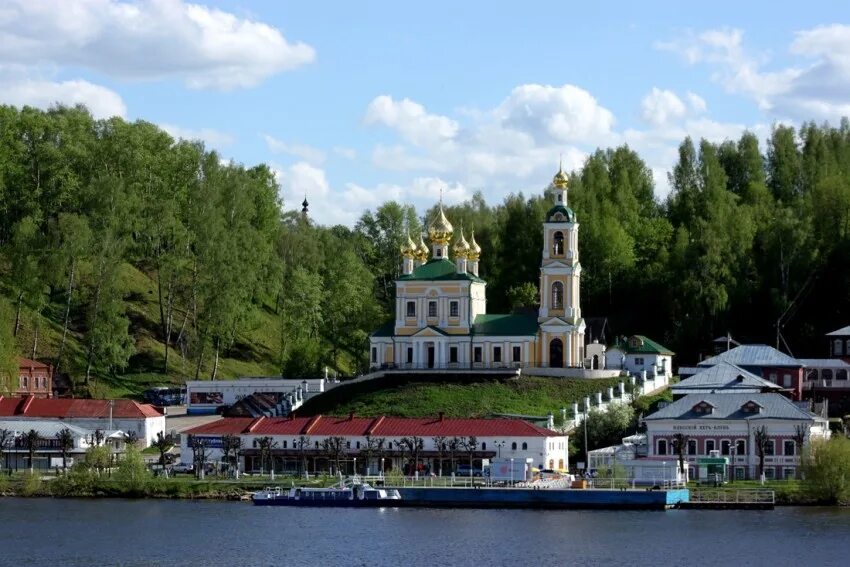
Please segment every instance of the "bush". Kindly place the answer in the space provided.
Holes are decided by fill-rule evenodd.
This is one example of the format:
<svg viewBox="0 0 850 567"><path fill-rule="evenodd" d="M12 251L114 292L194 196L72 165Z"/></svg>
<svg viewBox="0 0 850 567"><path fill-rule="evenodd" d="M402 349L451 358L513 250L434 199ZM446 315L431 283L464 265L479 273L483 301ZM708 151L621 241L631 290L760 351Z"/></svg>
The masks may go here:
<svg viewBox="0 0 850 567"><path fill-rule="evenodd" d="M153 478L151 473L146 466L139 449L129 446L126 451L113 478L128 494L137 496L144 495L147 486L152 482Z"/></svg>
<svg viewBox="0 0 850 567"><path fill-rule="evenodd" d="M43 482L39 473L26 471L21 478L21 483L20 494L23 496L33 496L42 494Z"/></svg>
<svg viewBox="0 0 850 567"><path fill-rule="evenodd" d="M834 437L828 441L814 441L808 448L804 457L803 469L805 481L805 491L818 502L833 504L850 502L850 440L844 437Z"/></svg>
<svg viewBox="0 0 850 567"><path fill-rule="evenodd" d="M88 496L93 495L96 491L97 481L97 477L93 470L81 463L73 467L50 483L51 493L55 496Z"/></svg>

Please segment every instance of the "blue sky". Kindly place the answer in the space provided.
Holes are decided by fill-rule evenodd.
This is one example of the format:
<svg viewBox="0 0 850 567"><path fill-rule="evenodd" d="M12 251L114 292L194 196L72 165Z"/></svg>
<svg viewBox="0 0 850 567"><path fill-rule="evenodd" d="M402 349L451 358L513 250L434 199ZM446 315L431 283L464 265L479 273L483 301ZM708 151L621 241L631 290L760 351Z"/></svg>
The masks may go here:
<svg viewBox="0 0 850 567"><path fill-rule="evenodd" d="M548 184L562 153L566 168L577 168L593 149L627 143L639 152L653 171L659 198L669 190L665 174L675 161L676 147L685 135L721 141L749 129L763 138L777 122L796 124L809 119L836 122L850 111L850 10L844 2L477 2L260 2L155 0L151 2L11 0L0 5L0 102L46 107L55 102L88 104L97 117L116 115L155 122L177 136L202 139L224 157L248 164L268 162L278 174L285 208L295 208L306 191L317 222L353 224L361 212L391 198L414 204L421 210L435 202L442 187L447 201L457 202L480 190L491 203L511 192L539 192Z"/></svg>

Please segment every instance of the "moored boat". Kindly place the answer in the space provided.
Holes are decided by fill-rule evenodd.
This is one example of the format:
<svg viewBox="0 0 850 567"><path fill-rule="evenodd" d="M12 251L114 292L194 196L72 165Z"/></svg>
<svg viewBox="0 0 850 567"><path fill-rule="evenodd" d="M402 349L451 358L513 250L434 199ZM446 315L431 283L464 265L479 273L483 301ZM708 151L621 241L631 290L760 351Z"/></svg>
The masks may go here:
<svg viewBox="0 0 850 567"><path fill-rule="evenodd" d="M368 484L356 482L330 488L294 487L287 489L283 489L279 487L268 487L254 494L252 500L255 505L270 506L316 506L339 507L375 507L398 506L402 497L397 489L374 488Z"/></svg>

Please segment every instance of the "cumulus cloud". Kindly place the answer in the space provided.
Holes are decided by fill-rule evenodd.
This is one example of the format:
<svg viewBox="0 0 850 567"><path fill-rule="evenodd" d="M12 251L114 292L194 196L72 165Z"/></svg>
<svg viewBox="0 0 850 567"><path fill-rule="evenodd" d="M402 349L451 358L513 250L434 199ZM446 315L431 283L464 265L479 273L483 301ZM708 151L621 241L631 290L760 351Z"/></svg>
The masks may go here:
<svg viewBox="0 0 850 567"><path fill-rule="evenodd" d="M229 89L255 86L270 76L312 62L315 57L315 50L305 43L288 41L279 30L267 24L239 17L224 11L178 0L151 0L129 3L116 0L91 0L84 2L69 2L65 0L10 0L0 10L0 57L4 62L32 66L54 65L84 67L116 77L143 80L153 80L172 77L181 78L189 88Z"/></svg>
<svg viewBox="0 0 850 567"><path fill-rule="evenodd" d="M798 59L793 65L769 70L770 58L765 54L755 53L744 45L744 34L741 30L728 28L708 30L699 33L689 32L671 41L657 43L656 48L681 54L688 64L706 64L715 69L712 78L729 92L750 96L762 110L769 112L774 119L790 118L798 121L815 119L836 121L850 112L850 25L832 24L798 31L788 49L790 54Z"/></svg>
<svg viewBox="0 0 850 567"><path fill-rule="evenodd" d="M372 100L366 111L364 121L367 125L380 124L395 130L401 134L405 140L419 146L431 146L453 139L458 132L458 123L447 117L427 112L423 106L407 98L396 100L386 95L381 95Z"/></svg>
<svg viewBox="0 0 850 567"><path fill-rule="evenodd" d="M578 143L602 137L609 133L614 123L614 116L610 111L599 104L589 92L576 86L567 84L559 87L535 84L517 86L495 111L505 126L530 134L539 142Z"/></svg>
<svg viewBox="0 0 850 567"><path fill-rule="evenodd" d="M95 118L108 118L114 116L126 117L127 107L119 94L105 87L82 80L75 80L55 82L49 80L20 78L8 79L0 80L0 102L20 107L27 105L39 108L46 109L57 103L72 106L78 104L85 104Z"/></svg>
<svg viewBox="0 0 850 567"><path fill-rule="evenodd" d="M340 146L336 146L332 149L336 154L350 160L355 160L357 157L357 151L353 148Z"/></svg>
<svg viewBox="0 0 850 567"><path fill-rule="evenodd" d="M663 90L653 87L652 91L644 97L641 103L641 113L644 120L649 123L658 126L683 118L686 114L688 109L685 104L676 94L669 90Z"/></svg>
<svg viewBox="0 0 850 567"><path fill-rule="evenodd" d="M172 137L187 140L200 140L207 146L213 148L222 148L231 145L234 141L234 137L224 132L210 128L192 129L180 127L172 124L165 123L158 125Z"/></svg>
<svg viewBox="0 0 850 567"><path fill-rule="evenodd" d="M263 138L266 143L269 150L274 153L285 154L297 157L308 162L315 164L320 164L324 162L326 158L325 153L321 150L305 144L285 142L267 134L263 134Z"/></svg>
<svg viewBox="0 0 850 567"><path fill-rule="evenodd" d="M284 167L272 164L272 169L281 188L281 196L284 202L284 207L290 209L300 205L305 196L313 203L326 202L330 192L330 186L324 170L305 162L298 162L290 166Z"/></svg>

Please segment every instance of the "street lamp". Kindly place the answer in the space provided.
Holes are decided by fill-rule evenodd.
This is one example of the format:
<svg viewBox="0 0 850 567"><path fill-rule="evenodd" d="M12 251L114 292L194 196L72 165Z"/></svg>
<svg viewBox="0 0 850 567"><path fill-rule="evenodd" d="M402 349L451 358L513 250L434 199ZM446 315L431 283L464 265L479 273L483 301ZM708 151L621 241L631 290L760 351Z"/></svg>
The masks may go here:
<svg viewBox="0 0 850 567"><path fill-rule="evenodd" d="M384 467L384 457L381 457L380 461L381 463L381 471L380 469L381 476L383 479L385 470Z"/></svg>
<svg viewBox="0 0 850 567"><path fill-rule="evenodd" d="M497 447L498 451L498 457L500 460L501 456L501 448L505 445L505 441L497 441L493 444Z"/></svg>
<svg viewBox="0 0 850 567"><path fill-rule="evenodd" d="M510 469L511 481L511 485L513 485L514 480L513 476L514 470L514 458L511 458L510 461Z"/></svg>
<svg viewBox="0 0 850 567"><path fill-rule="evenodd" d="M357 470L356 465L357 459L355 456L353 459L353 473L355 477L357 474Z"/></svg>

